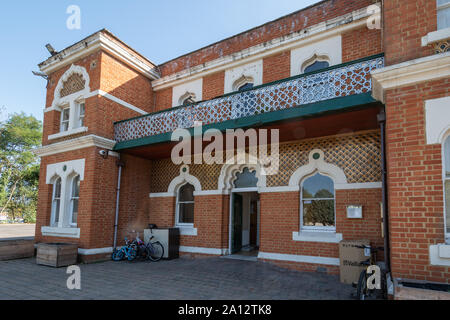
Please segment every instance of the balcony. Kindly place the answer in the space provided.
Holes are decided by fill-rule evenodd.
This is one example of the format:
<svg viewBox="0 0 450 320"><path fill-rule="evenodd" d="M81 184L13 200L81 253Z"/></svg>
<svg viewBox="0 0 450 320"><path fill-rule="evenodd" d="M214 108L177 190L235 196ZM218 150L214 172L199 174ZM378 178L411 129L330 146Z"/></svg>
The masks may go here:
<svg viewBox="0 0 450 320"><path fill-rule="evenodd" d="M201 121L205 129L212 127L223 130L227 128L246 127L258 124L263 124L289 118L306 116L347 107L375 102L371 96L372 84L370 71L384 67L384 55L380 54L351 62L334 66L328 68L259 86L246 91L232 93L213 99L196 103L191 105L177 107L146 115L117 122L114 125L116 145L115 150L131 148L148 144L170 141L169 134L178 128L188 129L193 127L195 121Z"/></svg>

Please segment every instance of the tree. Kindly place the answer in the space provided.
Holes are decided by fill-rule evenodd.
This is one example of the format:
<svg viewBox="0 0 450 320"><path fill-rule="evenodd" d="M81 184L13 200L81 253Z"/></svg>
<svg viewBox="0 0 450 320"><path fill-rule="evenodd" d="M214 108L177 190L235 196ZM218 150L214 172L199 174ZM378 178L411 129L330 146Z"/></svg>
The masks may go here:
<svg viewBox="0 0 450 320"><path fill-rule="evenodd" d="M31 152L33 149L40 145L42 136L42 126L41 122L32 116L28 116L23 113L18 114L16 113L8 116L6 120L0 123L0 213L7 212L9 216L13 219L20 217L29 222L35 222L35 213L39 175L39 158Z"/></svg>

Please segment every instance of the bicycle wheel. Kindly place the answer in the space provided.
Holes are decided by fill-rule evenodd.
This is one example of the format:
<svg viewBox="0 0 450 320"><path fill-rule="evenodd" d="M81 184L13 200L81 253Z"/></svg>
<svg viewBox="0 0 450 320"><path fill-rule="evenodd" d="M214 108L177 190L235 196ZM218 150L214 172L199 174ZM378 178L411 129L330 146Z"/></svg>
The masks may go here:
<svg viewBox="0 0 450 320"><path fill-rule="evenodd" d="M148 257L150 260L155 262L161 260L164 254L164 249L163 245L160 242L156 241L158 242L150 243L148 247L149 251L148 253Z"/></svg>
<svg viewBox="0 0 450 320"><path fill-rule="evenodd" d="M128 250L127 257L128 261L132 261L136 259L137 255L137 250L135 246L131 246Z"/></svg>
<svg viewBox="0 0 450 320"><path fill-rule="evenodd" d="M115 261L119 261L123 260L124 256L124 252L120 249L120 250L115 249L112 254L112 260Z"/></svg>
<svg viewBox="0 0 450 320"><path fill-rule="evenodd" d="M368 296L367 279L367 274L365 269L361 272L357 286L357 299L362 300L366 300L367 296Z"/></svg>

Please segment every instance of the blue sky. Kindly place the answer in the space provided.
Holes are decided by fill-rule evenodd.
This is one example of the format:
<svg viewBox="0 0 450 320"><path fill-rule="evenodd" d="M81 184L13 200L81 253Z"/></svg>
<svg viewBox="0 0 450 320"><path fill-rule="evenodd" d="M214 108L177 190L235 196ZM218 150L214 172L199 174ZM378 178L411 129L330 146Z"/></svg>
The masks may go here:
<svg viewBox="0 0 450 320"><path fill-rule="evenodd" d="M126 1L108 0L83 1L45 0L35 1L15 0L2 3L0 14L0 38L2 50L0 50L0 64L3 75L0 79L0 107L5 106L8 113L24 111L42 120L45 101L45 80L32 75L31 70L38 70L37 64L46 59L49 55L44 46L49 42L58 51L105 27L132 47L155 63L161 63L194 50L308 6L319 0L162 0L142 0ZM69 5L78 5L81 10L81 30L69 30L65 24L69 16L66 12Z"/></svg>

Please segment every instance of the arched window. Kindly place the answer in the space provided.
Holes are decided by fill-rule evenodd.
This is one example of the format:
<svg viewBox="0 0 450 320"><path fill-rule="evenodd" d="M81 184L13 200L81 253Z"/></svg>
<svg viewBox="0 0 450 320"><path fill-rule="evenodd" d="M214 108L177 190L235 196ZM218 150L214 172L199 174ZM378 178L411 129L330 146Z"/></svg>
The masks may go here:
<svg viewBox="0 0 450 320"><path fill-rule="evenodd" d="M55 181L53 185L52 201L51 220L51 225L54 226L58 226L60 213L61 199L61 179L59 176Z"/></svg>
<svg viewBox="0 0 450 320"><path fill-rule="evenodd" d="M194 196L193 194L195 189L193 185L188 183L179 188L177 196L177 215L176 219L177 225L185 225L187 224L192 225L194 222Z"/></svg>
<svg viewBox="0 0 450 320"><path fill-rule="evenodd" d="M252 82L247 82L243 84L238 87L238 91L242 91L247 90L253 88L253 86L254 86Z"/></svg>
<svg viewBox="0 0 450 320"><path fill-rule="evenodd" d="M329 62L327 61L315 61L315 62L309 65L304 69L304 73L312 72L315 71L329 67Z"/></svg>
<svg viewBox="0 0 450 320"><path fill-rule="evenodd" d="M78 175L74 177L73 177L71 181L71 187L70 208L70 212L69 210L70 216L70 225L73 226L77 226L77 221L79 205L79 201L80 181L80 176Z"/></svg>
<svg viewBox="0 0 450 320"><path fill-rule="evenodd" d="M319 173L317 173L303 181L301 191L301 227L304 229L311 229L327 231L335 231L335 198L334 183L332 179Z"/></svg>
<svg viewBox="0 0 450 320"><path fill-rule="evenodd" d="M445 217L446 227L445 225L446 231L446 236L447 242L450 242L450 136L448 136L445 142L444 147L444 156L443 156L445 164L444 165L444 185L445 193L444 191L445 197Z"/></svg>
<svg viewBox="0 0 450 320"><path fill-rule="evenodd" d="M179 99L179 105L185 106L188 105L192 104L196 102L196 97L194 93L190 92L186 92L186 93L182 95Z"/></svg>

